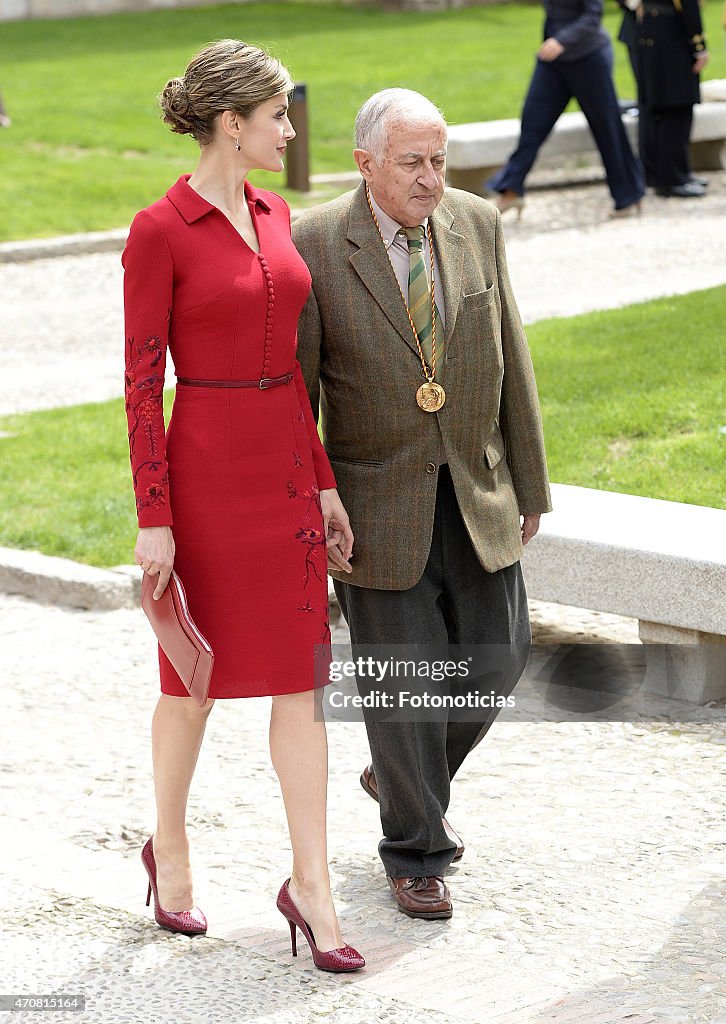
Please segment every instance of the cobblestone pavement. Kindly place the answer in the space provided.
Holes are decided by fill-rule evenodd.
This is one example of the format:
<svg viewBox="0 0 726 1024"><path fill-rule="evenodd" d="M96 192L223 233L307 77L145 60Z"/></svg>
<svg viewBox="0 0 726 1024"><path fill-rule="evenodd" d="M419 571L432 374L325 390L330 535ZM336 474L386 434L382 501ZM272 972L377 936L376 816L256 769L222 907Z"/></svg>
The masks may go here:
<svg viewBox="0 0 726 1024"><path fill-rule="evenodd" d="M148 727L158 688L154 646L141 611L82 612L0 594L0 635L5 689L0 791L4 815L4 949L1 989L9 993L85 993L89 1010L78 1019L96 1022L325 1021L350 1024L411 1019L438 1024L471 1021L486 1024L722 1024L726 1019L726 925L723 910L726 846L723 799L726 713L649 699L624 721L579 721L558 710L555 720L541 720L533 681L546 654L539 650L520 688L512 720L498 722L455 780L449 817L465 836L466 856L449 877L456 908L451 922L413 922L395 910L376 851L380 828L376 806L357 784L368 750L362 723L331 723L330 842L333 885L346 939L364 951L369 964L362 973L344 979L316 972L305 949L292 961L286 927L273 905L277 888L290 869L283 812L266 745L269 700L219 701L212 714L192 791L189 817L197 898L211 921L207 938L190 939L159 931L144 904L146 884L138 852L154 821ZM586 619L538 604L539 638L632 638L631 624L590 613Z"/></svg>
<svg viewBox="0 0 726 1024"><path fill-rule="evenodd" d="M154 820L149 724L158 689L154 643L140 611L82 612L0 594L0 660L5 693L0 793L4 813L2 873L5 928L0 987L5 993L85 993L89 1009L76 1019L92 1022L314 1022L357 1024L415 1019L426 1024L726 1024L726 928L723 911L726 847L724 807L726 712L635 696L622 717L604 712L584 722L542 689L550 652L539 646L516 693L518 707L474 750L453 786L450 818L466 839L466 857L449 875L456 910L450 922L414 922L395 910L376 851L380 826L376 807L357 783L369 751L361 723L331 723L330 842L334 891L346 939L367 955L366 971L349 977L326 976L313 968L306 949L290 958L287 927L274 907L275 893L290 869L282 805L267 749L268 700L218 701L210 720L191 796L189 822L197 899L211 920L208 937L192 939L159 931L144 904L146 883L138 854ZM510 265L523 315L528 322L726 282L726 265L715 260L726 234L726 173L713 174L709 198L686 202L649 199L642 218L608 224L609 201L603 185L531 193L522 222L506 218ZM118 253L0 265L0 354L4 366L0 413L103 399L120 393L122 328ZM616 661L638 639L634 620L532 602L533 632L539 644L608 643Z"/></svg>
<svg viewBox="0 0 726 1024"><path fill-rule="evenodd" d="M711 184L707 198L688 200L646 198L642 217L608 222L611 201L603 183L530 192L521 222L511 212L505 215L509 263L519 305L525 322L616 306L669 294L681 293L726 282L726 262L721 257L726 230L726 172L709 172ZM0 395L0 414L110 398L121 393L123 370L122 272L118 252L0 264L0 351L4 386Z"/></svg>

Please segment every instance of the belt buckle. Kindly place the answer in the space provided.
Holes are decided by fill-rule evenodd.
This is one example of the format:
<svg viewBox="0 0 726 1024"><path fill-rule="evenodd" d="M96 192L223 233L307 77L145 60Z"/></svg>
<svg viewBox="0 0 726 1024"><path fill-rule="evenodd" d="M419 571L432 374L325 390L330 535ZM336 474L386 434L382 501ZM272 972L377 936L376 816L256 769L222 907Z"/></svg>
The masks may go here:
<svg viewBox="0 0 726 1024"><path fill-rule="evenodd" d="M273 386L273 378L261 378L258 386L260 390L268 389L269 387Z"/></svg>

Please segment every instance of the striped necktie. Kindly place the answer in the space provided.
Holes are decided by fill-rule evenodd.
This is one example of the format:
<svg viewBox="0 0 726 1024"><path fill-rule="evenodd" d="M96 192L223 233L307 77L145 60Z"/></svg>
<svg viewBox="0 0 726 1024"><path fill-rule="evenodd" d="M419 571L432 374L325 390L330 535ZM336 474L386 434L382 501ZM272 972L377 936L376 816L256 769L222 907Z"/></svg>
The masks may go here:
<svg viewBox="0 0 726 1024"><path fill-rule="evenodd" d="M431 366L432 351L431 290L423 254L424 227L419 225L415 227L402 229L406 237L409 251L408 306L426 361ZM436 309L437 320L436 329L437 351L437 368L442 367L443 335L440 318Z"/></svg>

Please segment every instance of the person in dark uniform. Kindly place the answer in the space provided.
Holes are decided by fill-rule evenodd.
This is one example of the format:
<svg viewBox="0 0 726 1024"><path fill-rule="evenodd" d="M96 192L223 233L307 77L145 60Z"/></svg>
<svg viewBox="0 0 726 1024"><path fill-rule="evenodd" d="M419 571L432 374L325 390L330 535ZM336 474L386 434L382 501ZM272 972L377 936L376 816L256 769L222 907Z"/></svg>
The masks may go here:
<svg viewBox="0 0 726 1024"><path fill-rule="evenodd" d="M623 18L617 39L627 47L631 67L638 91L639 100L638 141L639 155L644 168L647 186L655 187L656 182L656 173L653 164L654 157L652 140L655 132L654 121L655 113L640 99L638 25L636 14L641 5L640 0L617 0L623 11ZM709 185L707 180L691 173L689 180L706 189Z"/></svg>
<svg viewBox="0 0 726 1024"><path fill-rule="evenodd" d="M613 53L610 37L601 25L603 0L544 0L546 15L544 26L544 41L538 49L536 65L522 112L520 141L508 161L487 183L489 188L499 193L496 204L502 212L511 207L522 210L525 179L535 161L539 150L572 97L576 98L587 120L602 158L609 188L615 204L612 214L616 216L639 211L639 204L645 190L644 175L639 161L633 153L624 128L612 77Z"/></svg>
<svg viewBox="0 0 726 1024"><path fill-rule="evenodd" d="M616 0L623 10L623 17L617 39L626 46L632 71L640 98L638 51L638 33L636 17L636 11L640 4L640 0ZM650 151L645 140L645 134L648 130L649 110L641 108L639 103L638 132L638 144L639 156L645 172L646 184L652 186L654 182L654 170L650 163Z"/></svg>
<svg viewBox="0 0 726 1024"><path fill-rule="evenodd" d="M641 155L657 195L667 197L693 198L703 196L708 184L692 175L689 156L689 146L694 104L700 102L699 75L709 58L703 33L698 0L648 0L635 10L635 24L637 44L636 65L640 117L643 121L640 137Z"/></svg>
<svg viewBox="0 0 726 1024"><path fill-rule="evenodd" d="M638 76L638 36L636 22L636 11L640 4L641 0L616 0L623 12L623 18L618 35L618 41L623 43L627 48L632 71L637 84Z"/></svg>

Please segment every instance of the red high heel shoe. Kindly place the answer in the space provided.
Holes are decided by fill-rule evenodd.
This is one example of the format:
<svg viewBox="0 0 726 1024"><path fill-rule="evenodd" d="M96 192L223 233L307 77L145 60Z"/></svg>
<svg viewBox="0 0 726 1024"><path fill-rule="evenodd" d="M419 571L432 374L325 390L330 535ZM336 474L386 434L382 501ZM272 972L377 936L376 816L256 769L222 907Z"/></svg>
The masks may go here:
<svg viewBox="0 0 726 1024"><path fill-rule="evenodd" d="M288 886L291 879L287 879L282 885L277 898L277 908L288 921L290 926L292 955L297 957L296 928L300 928L310 947L315 966L320 969L332 972L344 972L356 970L365 966L365 959L353 948L347 945L340 948L327 951L320 951L316 945L312 931L298 910L290 895Z"/></svg>
<svg viewBox="0 0 726 1024"><path fill-rule="evenodd" d="M149 906L152 890L154 898L154 914L157 924L165 929L191 936L206 933L207 927L207 920L202 911L195 905L189 910L178 912L165 911L159 904L157 885L157 872L153 849L152 837L150 837L141 851L141 858L149 878L149 882L145 906Z"/></svg>

